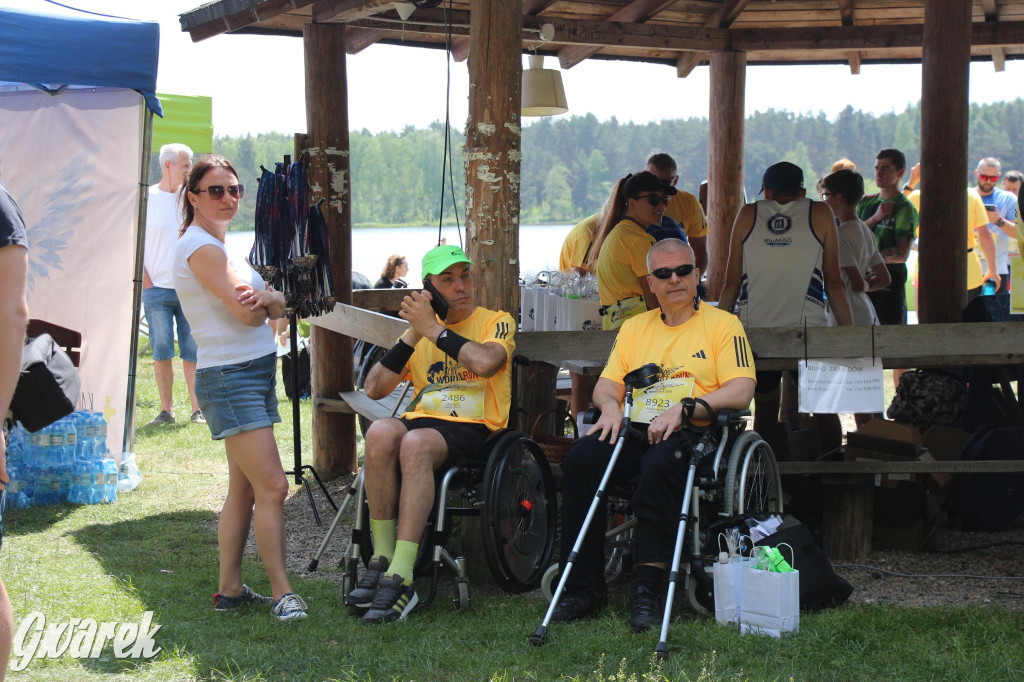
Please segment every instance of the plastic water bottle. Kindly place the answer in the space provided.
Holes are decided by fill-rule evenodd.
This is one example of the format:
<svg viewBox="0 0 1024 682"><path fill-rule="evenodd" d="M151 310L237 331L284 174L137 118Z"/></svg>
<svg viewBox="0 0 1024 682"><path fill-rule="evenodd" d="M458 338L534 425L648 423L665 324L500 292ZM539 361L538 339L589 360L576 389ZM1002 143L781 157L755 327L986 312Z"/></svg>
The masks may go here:
<svg viewBox="0 0 1024 682"><path fill-rule="evenodd" d="M95 458L104 458L109 452L106 442L107 438L107 422L102 412L93 412L94 417L93 422L95 429L94 435L95 439Z"/></svg>
<svg viewBox="0 0 1024 682"><path fill-rule="evenodd" d="M103 462L99 459L95 459L84 463L87 465L90 476L90 488L87 494L87 504L98 504L102 502L103 498L105 483L105 477L103 469Z"/></svg>
<svg viewBox="0 0 1024 682"><path fill-rule="evenodd" d="M78 461L72 467L73 476L71 485L68 496L68 501L75 504L89 504L91 499L92 477L92 473L91 468L88 462Z"/></svg>
<svg viewBox="0 0 1024 682"><path fill-rule="evenodd" d="M36 506L45 506L57 503L60 484L60 478L56 469L51 466L42 466L37 469L37 474L35 480L33 502Z"/></svg>
<svg viewBox="0 0 1024 682"><path fill-rule="evenodd" d="M102 469L104 481L102 503L111 503L116 502L118 469L114 460L107 458L102 461L103 469Z"/></svg>
<svg viewBox="0 0 1024 682"><path fill-rule="evenodd" d="M61 455L61 464L66 467L71 467L76 460L77 444L77 429L74 420L69 418L63 418L59 423L61 424L64 437L64 444Z"/></svg>
<svg viewBox="0 0 1024 682"><path fill-rule="evenodd" d="M135 453L131 452L122 452L121 462L118 475L118 495L135 489L141 482L141 473L137 465L136 460Z"/></svg>
<svg viewBox="0 0 1024 682"><path fill-rule="evenodd" d="M7 471L10 479L7 485L7 507L13 509L23 509L31 506L31 499L26 493L23 468L9 464Z"/></svg>
<svg viewBox="0 0 1024 682"><path fill-rule="evenodd" d="M983 285L982 295L989 296L994 295L996 291L996 286L994 281L988 278Z"/></svg>

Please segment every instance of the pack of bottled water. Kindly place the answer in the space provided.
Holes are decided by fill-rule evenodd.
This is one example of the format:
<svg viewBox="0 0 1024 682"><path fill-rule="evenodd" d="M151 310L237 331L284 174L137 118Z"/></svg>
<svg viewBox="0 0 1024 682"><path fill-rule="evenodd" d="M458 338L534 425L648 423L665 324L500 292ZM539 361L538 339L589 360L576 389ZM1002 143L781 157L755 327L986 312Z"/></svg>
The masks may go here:
<svg viewBox="0 0 1024 682"><path fill-rule="evenodd" d="M11 480L8 486L7 507L13 509L25 508L31 505L41 506L69 502L77 504L115 503L118 490L118 465L108 455L106 443L106 420L101 412L80 410L34 433L27 432L19 423L12 432L8 452L8 474Z"/></svg>

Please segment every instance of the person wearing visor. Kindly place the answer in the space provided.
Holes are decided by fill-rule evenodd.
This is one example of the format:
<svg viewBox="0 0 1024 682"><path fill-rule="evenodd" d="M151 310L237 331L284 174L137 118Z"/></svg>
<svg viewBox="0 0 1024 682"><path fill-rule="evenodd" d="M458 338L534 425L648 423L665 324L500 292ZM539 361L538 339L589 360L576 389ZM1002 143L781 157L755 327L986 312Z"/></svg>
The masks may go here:
<svg viewBox="0 0 1024 682"><path fill-rule="evenodd" d="M511 397L511 357L514 350L515 320L507 313L476 306L472 262L460 247L443 245L430 250L422 260L423 291L413 291L404 298L399 315L411 325L372 369L365 383L365 394L375 401L390 394L403 379L411 378L415 394L402 417L376 420L365 435L364 484L375 550L363 577L347 597L348 604L365 609L363 625L405 618L419 601L412 583L414 563L435 496L434 472L457 459L487 457L483 446L490 433L507 426Z"/></svg>
<svg viewBox="0 0 1024 682"><path fill-rule="evenodd" d="M660 225L670 197L676 194L676 188L665 184L653 173L645 171L628 175L617 183L613 189L609 207L597 230L589 258L589 270L597 274L603 329L618 329L628 319L657 307L658 303L648 284L648 271L645 258L656 239L646 231L650 225Z"/></svg>
<svg viewBox="0 0 1024 682"><path fill-rule="evenodd" d="M614 449L623 419L626 373L653 362L661 367L658 382L634 393L632 424L646 435L646 440L626 439L609 482L625 482L640 474L631 505L638 518L635 588L631 603L631 629L638 634L649 629L657 618L682 506L689 459L677 453L688 451L701 435L681 428L683 411L698 425L709 416L692 398L701 398L714 410L748 408L755 389L754 363L743 328L735 316L702 303L696 292L700 276L691 247L677 238L658 241L646 254L647 282L660 307L631 318L622 325L592 399L602 414L586 436L578 441L568 453L563 468L561 567L565 565ZM594 616L607 602L603 553L605 529L598 523L591 523L562 596L550 620L566 622ZM605 518L606 510L598 508L595 518Z"/></svg>
<svg viewBox="0 0 1024 682"><path fill-rule="evenodd" d="M839 326L853 325L853 318L839 263L839 241L835 216L827 204L806 198L803 171L790 162L778 162L764 172L762 184L765 199L741 207L735 219L730 241L725 282L718 308L731 312L735 309L744 327L779 327L830 326L829 309ZM765 435L779 421L782 371L764 371L757 374L754 430ZM830 415L821 428L823 445L841 444L842 433L837 415Z"/></svg>

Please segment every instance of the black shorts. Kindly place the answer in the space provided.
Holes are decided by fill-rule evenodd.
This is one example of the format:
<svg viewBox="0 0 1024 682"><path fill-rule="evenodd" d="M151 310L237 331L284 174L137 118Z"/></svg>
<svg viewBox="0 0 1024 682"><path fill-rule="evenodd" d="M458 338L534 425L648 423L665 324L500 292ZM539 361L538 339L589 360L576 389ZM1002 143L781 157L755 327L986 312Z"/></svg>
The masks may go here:
<svg viewBox="0 0 1024 682"><path fill-rule="evenodd" d="M402 417L400 421L410 430L428 428L437 431L442 437L447 445L448 453L445 465L463 459L472 459L485 460L488 454L484 449L484 444L492 432L483 424L457 422L431 417L424 417L411 419Z"/></svg>
<svg viewBox="0 0 1024 682"><path fill-rule="evenodd" d="M784 370L755 370L756 380L755 394L762 396L773 392L779 390Z"/></svg>

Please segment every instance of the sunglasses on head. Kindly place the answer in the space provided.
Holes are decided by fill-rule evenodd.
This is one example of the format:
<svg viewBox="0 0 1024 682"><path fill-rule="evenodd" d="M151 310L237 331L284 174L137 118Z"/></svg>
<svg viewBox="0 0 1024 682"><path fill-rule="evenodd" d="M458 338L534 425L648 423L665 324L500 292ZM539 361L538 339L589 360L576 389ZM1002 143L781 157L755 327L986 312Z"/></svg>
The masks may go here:
<svg viewBox="0 0 1024 682"><path fill-rule="evenodd" d="M635 199L647 199L651 206L656 207L662 204L667 205L669 201L669 197L664 195L652 194L636 196Z"/></svg>
<svg viewBox="0 0 1024 682"><path fill-rule="evenodd" d="M680 278L690 275L694 270L696 266L693 264L685 264L672 268L659 268L652 271L651 274L658 279L663 280L670 279L673 273Z"/></svg>
<svg viewBox="0 0 1024 682"><path fill-rule="evenodd" d="M241 184L236 184L225 187L220 185L212 185L205 189L196 190L195 193L208 192L211 198L217 200L222 199L226 191L234 199L241 199L244 195L245 186Z"/></svg>
<svg viewBox="0 0 1024 682"><path fill-rule="evenodd" d="M1001 175L995 175L979 174L978 176L980 180L984 181L993 182L997 181Z"/></svg>

